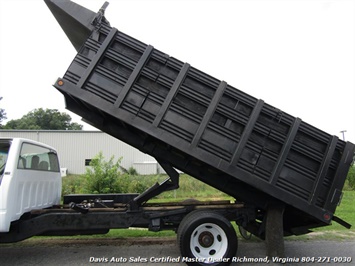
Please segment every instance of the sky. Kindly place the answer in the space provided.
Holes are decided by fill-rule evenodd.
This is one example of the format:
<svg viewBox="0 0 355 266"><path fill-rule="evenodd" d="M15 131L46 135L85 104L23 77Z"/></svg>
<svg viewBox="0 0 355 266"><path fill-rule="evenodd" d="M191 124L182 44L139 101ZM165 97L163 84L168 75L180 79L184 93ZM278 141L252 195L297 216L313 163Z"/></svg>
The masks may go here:
<svg viewBox="0 0 355 266"><path fill-rule="evenodd" d="M341 131L345 130L345 140L355 143L355 1L345 0L322 1L310 0L259 1L217 0L110 0L105 15L113 27L182 61L257 98L330 134L343 138ZM69 113L74 121L84 125L84 129L89 130L94 129L81 121L79 117L65 109L64 98L52 85L58 77L62 77L77 53L44 2L40 0L0 0L0 98L0 108L5 109L8 118L4 123L12 119L17 119L37 108L50 108ZM99 0L76 0L75 2L97 12L105 1Z"/></svg>

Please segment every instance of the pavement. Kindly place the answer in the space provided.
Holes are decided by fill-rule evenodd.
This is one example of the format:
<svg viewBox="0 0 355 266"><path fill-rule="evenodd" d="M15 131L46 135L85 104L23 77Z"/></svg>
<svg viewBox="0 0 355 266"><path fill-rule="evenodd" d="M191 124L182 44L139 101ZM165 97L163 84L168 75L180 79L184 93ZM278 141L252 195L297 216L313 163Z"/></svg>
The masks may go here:
<svg viewBox="0 0 355 266"><path fill-rule="evenodd" d="M100 238L96 239L79 239L49 240L45 239L39 240L34 240L30 239L19 243L0 245L0 265L4 266L51 265L55 266L72 265L89 265L93 264L97 265L153 265L157 266L162 265L186 265L186 259L181 256L174 238L165 238L111 239ZM355 265L355 241L350 240L344 241L313 241L285 241L285 258L270 258L266 256L265 242L259 241L254 241L250 242L240 239L236 256L232 258L232 265L261 265L265 264L274 265Z"/></svg>

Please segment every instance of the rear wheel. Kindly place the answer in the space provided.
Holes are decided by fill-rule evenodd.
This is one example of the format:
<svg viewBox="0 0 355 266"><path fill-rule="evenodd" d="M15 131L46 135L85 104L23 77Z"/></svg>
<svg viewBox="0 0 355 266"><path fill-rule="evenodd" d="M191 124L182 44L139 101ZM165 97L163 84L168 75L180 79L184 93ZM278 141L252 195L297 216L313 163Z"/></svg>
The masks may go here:
<svg viewBox="0 0 355 266"><path fill-rule="evenodd" d="M185 262L189 265L228 265L231 263L232 257L236 255L237 249L237 237L234 229L230 222L223 216L213 211L194 211L187 215L180 224L178 231L178 242L181 254Z"/></svg>

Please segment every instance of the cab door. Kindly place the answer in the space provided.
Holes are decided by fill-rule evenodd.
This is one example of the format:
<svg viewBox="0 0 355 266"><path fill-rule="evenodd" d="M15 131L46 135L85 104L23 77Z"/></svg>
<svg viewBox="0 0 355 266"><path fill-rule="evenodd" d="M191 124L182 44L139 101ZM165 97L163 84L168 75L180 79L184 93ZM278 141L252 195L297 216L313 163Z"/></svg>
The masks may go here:
<svg viewBox="0 0 355 266"><path fill-rule="evenodd" d="M20 153L18 158L16 175L15 178L17 180L16 219L20 215L34 209L47 208L60 203L61 189L61 177L57 154L54 150L48 147L39 145L38 143L23 142L21 146Z"/></svg>

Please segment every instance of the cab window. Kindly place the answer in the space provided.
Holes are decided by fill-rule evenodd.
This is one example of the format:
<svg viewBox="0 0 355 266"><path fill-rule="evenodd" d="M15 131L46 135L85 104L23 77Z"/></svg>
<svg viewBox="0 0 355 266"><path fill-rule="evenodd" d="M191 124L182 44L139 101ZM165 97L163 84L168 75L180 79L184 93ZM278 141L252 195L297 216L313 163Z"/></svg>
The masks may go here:
<svg viewBox="0 0 355 266"><path fill-rule="evenodd" d="M59 172L59 165L57 156L56 152L47 148L40 146L28 143L23 143L22 145L20 154L18 162L18 169L22 169L37 170L44 171Z"/></svg>

